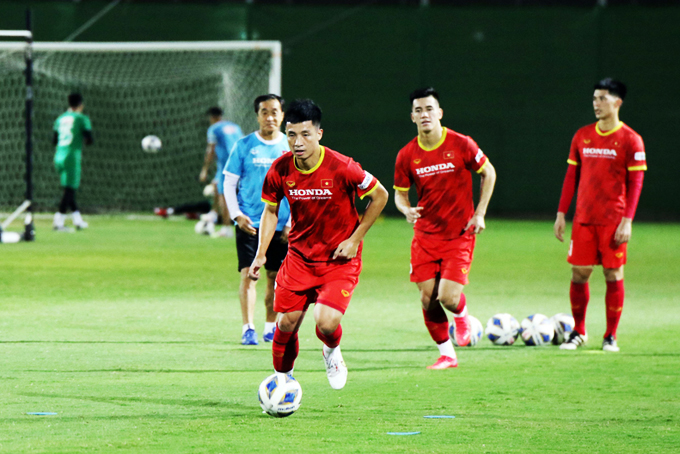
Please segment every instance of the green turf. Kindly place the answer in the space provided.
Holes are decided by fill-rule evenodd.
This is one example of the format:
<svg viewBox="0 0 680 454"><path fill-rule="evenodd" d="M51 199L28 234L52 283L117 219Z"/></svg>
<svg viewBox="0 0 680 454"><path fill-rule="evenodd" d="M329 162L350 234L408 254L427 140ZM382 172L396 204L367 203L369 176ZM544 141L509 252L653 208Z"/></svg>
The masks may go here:
<svg viewBox="0 0 680 454"><path fill-rule="evenodd" d="M343 391L329 388L311 318L305 322L300 335L301 351L295 374L304 389L303 405L295 415L281 420L262 415L255 392L261 380L271 373L270 346L241 347L234 240L198 237L189 221L131 220L121 217L89 217L91 229L73 234L50 232L48 221L39 221L37 242L0 246L0 453L148 452L213 453L321 452L326 453L572 452L577 453L678 452L680 444L680 258L680 225L635 224L626 273L626 304L619 332L620 354L604 354L599 348L604 326L604 283L599 269L592 280L589 322L590 346L574 353L552 348L494 347L485 339L475 348L458 349L459 369L431 372L424 368L439 356L424 327L415 285L408 282L410 227L402 220L380 220L366 240L362 278L343 323L343 352L351 374ZM519 319L537 311L549 315L568 311L569 268L564 260L567 246L553 239L551 223L488 220L488 229L479 239L467 294L470 312L484 322L496 312L509 312ZM420 431L421 435L400 437L385 434L398 431ZM423 415L453 414L456 419L428 420ZM261 331L264 311L258 301L257 328ZM35 411L57 412L58 416L28 416Z"/></svg>

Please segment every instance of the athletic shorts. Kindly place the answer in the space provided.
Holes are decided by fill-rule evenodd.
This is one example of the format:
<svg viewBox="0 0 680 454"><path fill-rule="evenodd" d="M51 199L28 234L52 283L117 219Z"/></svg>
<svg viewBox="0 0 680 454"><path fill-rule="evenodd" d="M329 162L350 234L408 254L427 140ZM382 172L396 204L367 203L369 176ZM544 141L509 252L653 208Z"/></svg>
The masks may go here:
<svg viewBox="0 0 680 454"><path fill-rule="evenodd" d="M296 311L306 311L310 304L316 303L331 307L344 314L350 302L353 293L359 281L359 277L362 267L361 259L357 257L348 261L306 262L295 254L289 254L286 258L277 277L275 294L274 307L275 312L284 313Z"/></svg>
<svg viewBox="0 0 680 454"><path fill-rule="evenodd" d="M63 187L67 187L75 189L79 188L81 177L81 152L67 152L57 151L54 157L54 164L56 169L60 176L60 185Z"/></svg>
<svg viewBox="0 0 680 454"><path fill-rule="evenodd" d="M239 273L242 269L250 267L256 255L258 247L259 230L257 228L258 234L252 236L244 232L237 226L235 226L235 233ZM281 231L276 231L273 237L266 253L266 262L264 266L265 270L272 271L277 271L280 269L288 250L288 242L281 242Z"/></svg>
<svg viewBox="0 0 680 454"><path fill-rule="evenodd" d="M435 278L450 280L465 285L469 284L468 275L473 258L476 235L466 234L454 239L440 239L416 235L413 239L411 247L411 259L410 280L417 283L426 281Z"/></svg>
<svg viewBox="0 0 680 454"><path fill-rule="evenodd" d="M615 235L618 225L597 225L574 223L572 227L571 239L567 261L574 266L584 266L601 265L605 268L615 269L621 267L626 263L627 255L627 242L617 246L615 240Z"/></svg>

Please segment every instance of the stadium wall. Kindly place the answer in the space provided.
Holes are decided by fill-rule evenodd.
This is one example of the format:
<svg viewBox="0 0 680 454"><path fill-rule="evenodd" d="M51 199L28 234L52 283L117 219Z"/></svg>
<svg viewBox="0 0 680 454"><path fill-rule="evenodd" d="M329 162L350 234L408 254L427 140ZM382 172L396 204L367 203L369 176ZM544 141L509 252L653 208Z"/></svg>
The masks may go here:
<svg viewBox="0 0 680 454"><path fill-rule="evenodd" d="M649 166L639 207L639 219L680 219L680 200L672 195L678 187L675 172L680 166L673 130L680 118L680 62L672 55L680 43L680 7L628 7L588 8L542 7L500 8L483 7L281 6L270 5L121 3L78 37L79 41L227 40L240 39L281 40L283 44L283 94L285 98L310 97L324 108L324 144L354 157L391 188L395 153L417 133L409 118L408 92L417 87L433 84L440 92L445 126L474 137L498 170L498 181L489 213L504 216L552 216L556 210L572 134L582 125L594 122L591 105L592 84L601 77L610 76L625 80L630 90L621 117L645 138ZM26 3L34 10L36 41L61 41L104 7L109 2L7 2L1 2L0 28L21 28ZM56 178L47 165L44 172L34 178ZM90 200L88 209L100 209ZM200 187L197 183L195 195L200 197ZM396 212L390 201L388 211ZM149 199L147 209L156 203Z"/></svg>

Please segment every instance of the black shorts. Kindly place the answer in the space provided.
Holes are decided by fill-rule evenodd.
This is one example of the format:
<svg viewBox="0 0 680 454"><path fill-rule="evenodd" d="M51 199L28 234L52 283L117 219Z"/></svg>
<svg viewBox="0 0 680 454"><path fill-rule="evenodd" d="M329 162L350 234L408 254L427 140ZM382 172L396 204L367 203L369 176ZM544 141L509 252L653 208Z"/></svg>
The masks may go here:
<svg viewBox="0 0 680 454"><path fill-rule="evenodd" d="M244 268L250 267L257 253L259 233L257 228L258 234L252 236L244 232L237 226L235 226L235 234L238 260L238 270L239 272ZM265 270L272 271L278 271L280 268L288 250L288 243L281 242L281 231L276 231L273 237L266 253L266 262L264 266Z"/></svg>

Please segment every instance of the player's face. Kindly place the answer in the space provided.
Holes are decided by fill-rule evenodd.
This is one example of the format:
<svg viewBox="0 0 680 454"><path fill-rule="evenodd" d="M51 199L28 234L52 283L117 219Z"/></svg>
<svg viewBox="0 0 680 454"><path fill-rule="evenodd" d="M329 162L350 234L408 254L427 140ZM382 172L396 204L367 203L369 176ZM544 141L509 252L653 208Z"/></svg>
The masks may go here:
<svg viewBox="0 0 680 454"><path fill-rule="evenodd" d="M598 120L603 120L609 118L614 114L622 104L622 100L617 96L609 94L608 90L595 89L593 97L593 106L595 115Z"/></svg>
<svg viewBox="0 0 680 454"><path fill-rule="evenodd" d="M315 152L319 150L321 138L323 134L323 130L317 127L310 121L306 121L301 123L286 123L286 133L288 142L291 152L298 158L304 160L312 156Z"/></svg>
<svg viewBox="0 0 680 454"><path fill-rule="evenodd" d="M438 101L432 96L427 96L429 97L414 99L412 106L411 119L418 126L418 131L428 133L440 125L440 121L443 115L443 111L440 107Z"/></svg>
<svg viewBox="0 0 680 454"><path fill-rule="evenodd" d="M283 120L283 113L280 102L275 98L259 103L258 116L257 115L260 131L268 135L280 130L280 127Z"/></svg>

